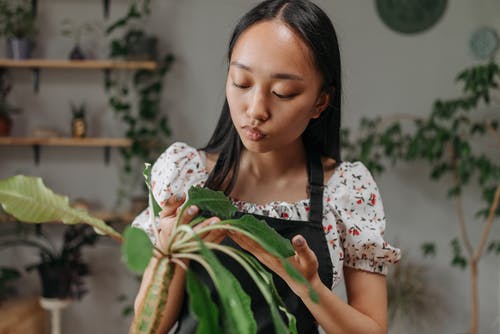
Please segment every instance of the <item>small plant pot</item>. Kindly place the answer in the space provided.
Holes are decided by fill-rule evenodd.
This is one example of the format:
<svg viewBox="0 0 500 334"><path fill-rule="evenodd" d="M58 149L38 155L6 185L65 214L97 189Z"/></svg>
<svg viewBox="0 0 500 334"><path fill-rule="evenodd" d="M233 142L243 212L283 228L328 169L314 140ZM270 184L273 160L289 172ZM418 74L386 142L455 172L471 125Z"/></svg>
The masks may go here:
<svg viewBox="0 0 500 334"><path fill-rule="evenodd" d="M71 269L66 266L60 266L52 264L51 265L44 263L37 267L39 275L41 279L42 287L42 296L45 298L66 299L71 298L71 283L72 279L71 274Z"/></svg>
<svg viewBox="0 0 500 334"><path fill-rule="evenodd" d="M5 116L0 116L0 137L3 137L10 136L11 131L12 127L12 121L9 117Z"/></svg>
<svg viewBox="0 0 500 334"><path fill-rule="evenodd" d="M70 60L82 60L86 59L84 52L82 50L79 45L75 45L75 46L71 51L69 57Z"/></svg>
<svg viewBox="0 0 500 334"><path fill-rule="evenodd" d="M32 41L26 38L7 38L7 54L9 58L18 60L27 59L31 58L32 51L33 49L33 45Z"/></svg>
<svg viewBox="0 0 500 334"><path fill-rule="evenodd" d="M86 137L87 130L87 126L84 118L74 118L71 125L72 127L72 136L75 138L82 138Z"/></svg>

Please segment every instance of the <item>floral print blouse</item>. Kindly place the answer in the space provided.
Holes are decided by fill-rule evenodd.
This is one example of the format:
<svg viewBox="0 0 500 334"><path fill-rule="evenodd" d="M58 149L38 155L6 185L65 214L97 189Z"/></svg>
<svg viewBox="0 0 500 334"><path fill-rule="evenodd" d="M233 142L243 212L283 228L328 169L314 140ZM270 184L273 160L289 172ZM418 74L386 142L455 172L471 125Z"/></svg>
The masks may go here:
<svg viewBox="0 0 500 334"><path fill-rule="evenodd" d="M325 185L323 199L323 228L327 242L334 273L332 289L341 281L344 266L386 275L389 263L397 263L400 257L400 250L391 246L383 239L386 221L382 201L376 183L367 168L360 162L341 162ZM203 186L208 176L205 154L184 143L177 142L171 145L157 160L153 165L151 183L154 196L161 206L171 196L180 192L185 192L193 185ZM288 220L308 220L309 198L292 203L277 201L262 205L231 199L239 211ZM135 218L132 225L146 231L150 238L154 239L152 228L149 219L149 212L147 208Z"/></svg>

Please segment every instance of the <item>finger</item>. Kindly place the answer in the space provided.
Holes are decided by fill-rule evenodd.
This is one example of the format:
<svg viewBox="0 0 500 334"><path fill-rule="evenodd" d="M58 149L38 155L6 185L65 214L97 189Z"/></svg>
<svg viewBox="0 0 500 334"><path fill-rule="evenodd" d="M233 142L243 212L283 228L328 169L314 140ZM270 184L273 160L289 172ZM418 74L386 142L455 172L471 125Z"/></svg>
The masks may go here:
<svg viewBox="0 0 500 334"><path fill-rule="evenodd" d="M186 209L180 219L180 224L185 224L189 223L192 219L196 217L196 216L199 212L199 208L193 204Z"/></svg>
<svg viewBox="0 0 500 334"><path fill-rule="evenodd" d="M300 235L296 235L292 240L292 244L295 250L300 264L304 264L307 265L315 262L316 261L316 257L314 253L309 247L304 237Z"/></svg>
<svg viewBox="0 0 500 334"><path fill-rule="evenodd" d="M163 209L160 213L160 218L161 218L173 215L180 206L184 203L185 199L186 198L184 193L180 192L170 197L166 201L162 203L162 209Z"/></svg>
<svg viewBox="0 0 500 334"><path fill-rule="evenodd" d="M201 238L206 242L211 242L220 243L225 237L227 233L227 231L223 229L219 229L217 230L212 230L204 233L200 235L200 239ZM197 225L193 230L197 231L203 228L217 223L221 221L219 217L213 217L208 219Z"/></svg>

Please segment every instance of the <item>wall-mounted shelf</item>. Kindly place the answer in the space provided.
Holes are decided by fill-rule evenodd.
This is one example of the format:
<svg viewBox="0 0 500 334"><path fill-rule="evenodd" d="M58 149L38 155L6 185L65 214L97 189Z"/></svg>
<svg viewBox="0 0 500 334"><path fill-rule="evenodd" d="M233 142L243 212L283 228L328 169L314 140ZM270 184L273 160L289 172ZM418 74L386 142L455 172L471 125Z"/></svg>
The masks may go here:
<svg viewBox="0 0 500 334"><path fill-rule="evenodd" d="M110 7L110 0L103 0L103 7L104 17L107 18L109 17ZM38 10L38 0L31 0L32 4L32 9L33 15L37 16L36 15Z"/></svg>
<svg viewBox="0 0 500 334"><path fill-rule="evenodd" d="M12 60L13 59L0 59L0 67L13 68L25 68L33 70L34 86L34 91L39 92L40 74L40 69L60 69L91 70L104 70L105 76L105 81L107 82L109 78L111 70L146 70L151 71L156 69L158 65L155 61L128 61L106 60L64 60L42 59Z"/></svg>
<svg viewBox="0 0 500 334"><path fill-rule="evenodd" d="M153 70L157 68L157 63L153 61L127 61L105 60L64 60L42 59L13 60L11 59L0 59L0 67L27 68L40 68L63 69L119 69L136 70L138 69Z"/></svg>
<svg viewBox="0 0 500 334"><path fill-rule="evenodd" d="M131 140L124 138L82 138L60 137L43 138L33 137L0 137L0 146L32 146L34 151L34 156L35 164L38 165L40 158L40 147L43 146L72 147L104 147L105 163L108 164L110 159L110 147L129 147L131 144Z"/></svg>

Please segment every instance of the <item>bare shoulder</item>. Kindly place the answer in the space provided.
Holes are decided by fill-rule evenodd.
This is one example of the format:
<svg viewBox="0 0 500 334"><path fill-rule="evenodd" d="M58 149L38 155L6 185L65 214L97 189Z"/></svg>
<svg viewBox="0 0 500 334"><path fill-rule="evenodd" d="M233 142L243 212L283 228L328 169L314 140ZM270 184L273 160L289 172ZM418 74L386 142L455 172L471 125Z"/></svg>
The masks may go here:
<svg viewBox="0 0 500 334"><path fill-rule="evenodd" d="M322 160L324 175L325 184L330 178L333 174L336 168L336 160L332 158L328 157L321 157Z"/></svg>

